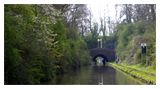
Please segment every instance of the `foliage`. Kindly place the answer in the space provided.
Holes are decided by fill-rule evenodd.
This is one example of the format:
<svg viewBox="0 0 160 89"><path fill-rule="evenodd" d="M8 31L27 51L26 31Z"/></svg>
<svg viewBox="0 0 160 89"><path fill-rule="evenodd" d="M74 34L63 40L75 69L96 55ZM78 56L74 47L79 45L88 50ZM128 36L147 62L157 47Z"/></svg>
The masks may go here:
<svg viewBox="0 0 160 89"><path fill-rule="evenodd" d="M4 79L5 83L3 84L39 84L45 81L51 80L52 78L56 77L55 74L66 72L72 69L77 68L80 66L86 65L90 64L90 58L89 53L87 50L87 46L86 44L78 34L76 28L75 30L75 34L68 34L71 35L69 39L67 38L68 30L63 24L61 20L60 11L56 10L51 4L29 4L31 5L24 4L20 5L20 4L9 5L5 4L4 7L4 39L4 45L5 43L4 52L4 66L5 70L4 75L5 75Z"/></svg>
<svg viewBox="0 0 160 89"><path fill-rule="evenodd" d="M156 69L156 9L156 5L150 4L152 5L122 5L123 10L121 12L122 15L126 15L126 18L121 22L114 23L114 21L110 21L109 16L107 24L110 24L109 29L109 33L106 32L107 28L106 27L105 20L101 19L101 27L99 30L97 22L93 22L93 26L91 26L91 13L89 13L86 5L78 4L80 5L70 4L57 5L47 4L5 4L4 7L4 70L4 84L39 84L45 81L51 80L52 78L56 77L55 74L59 74L64 73L82 66L91 64L91 62L88 49L97 48L97 38L100 37L98 31L103 30L103 35L102 40L103 44L103 48L108 48L115 49L117 57L125 63L129 65L141 63L141 54L140 43L147 43L147 55L148 63L151 68ZM147 67L147 62L143 56L142 62L143 66ZM140 11L145 11L146 15L145 17L143 13L136 13ZM134 14L130 13L130 12L135 9ZM86 18L90 14L90 19ZM57 10L60 8L57 6L61 6L60 10ZM102 22L104 20L104 28ZM86 30L90 27L90 31ZM131 20L135 20L132 22Z"/></svg>
<svg viewBox="0 0 160 89"><path fill-rule="evenodd" d="M95 36L91 33L90 33L82 39L84 39L84 40L87 44L88 49L96 48L97 46L97 39L98 37L97 36L93 37Z"/></svg>
<svg viewBox="0 0 160 89"><path fill-rule="evenodd" d="M124 4L122 5L116 5L116 9L117 7L121 7L120 18L116 25L118 40L117 38L118 42L116 48L116 54L119 59L123 60L123 63L125 63L129 65L137 64L142 63L140 64L146 67L147 65L154 67L152 68L156 68L156 49L156 27L156 5L154 4L143 4L145 5L139 4ZM141 49L140 47L141 43L146 43L147 45L147 61L145 55L146 54L141 54ZM127 17L122 20L124 21L120 21L123 16L124 15ZM141 60L141 55L142 55L142 59Z"/></svg>
<svg viewBox="0 0 160 89"><path fill-rule="evenodd" d="M127 64L133 65L131 64L137 64L141 63L141 46L140 48L141 43L146 43L147 45L147 58L149 62L147 63L151 66L155 66L153 67L155 68L156 59L155 58L156 53L155 52L156 47L155 42L156 44L156 39L155 22L154 22L147 26L144 26L147 24L143 22L145 21L140 21L134 24L125 24L127 25L122 24L118 24L117 26L118 32L117 37L118 35L118 43L116 47L116 55L117 55L119 59L124 60L123 62ZM143 66L147 66L146 55L142 54L142 60Z"/></svg>
<svg viewBox="0 0 160 89"><path fill-rule="evenodd" d="M126 51L125 53L125 48L127 45L127 44L133 36L134 27L133 24L129 24L123 27L125 28L122 29L120 28L120 30L119 30L117 36L118 34L118 45L116 47L116 52L118 53L116 53L119 59L124 59L125 57L125 55ZM116 28L118 29L119 29L119 28Z"/></svg>

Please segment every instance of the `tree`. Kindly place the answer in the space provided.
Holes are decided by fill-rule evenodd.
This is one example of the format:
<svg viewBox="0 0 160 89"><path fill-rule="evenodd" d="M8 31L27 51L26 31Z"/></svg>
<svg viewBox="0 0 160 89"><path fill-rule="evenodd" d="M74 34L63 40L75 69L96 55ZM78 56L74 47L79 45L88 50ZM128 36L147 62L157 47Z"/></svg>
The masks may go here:
<svg viewBox="0 0 160 89"><path fill-rule="evenodd" d="M36 4L25 5L27 4L19 5L14 5L10 4L12 5L4 5L5 9L4 10L5 14L4 15L5 25L4 23L5 42L4 40L5 46L4 50L5 56L4 55L5 73L5 84L39 84L45 81L51 80L55 75L59 73L66 72L74 68L78 68L80 66L86 65L90 64L89 60L85 60L85 58L89 58L86 44L78 34L78 30L76 29L73 30L74 35L70 34L69 36L75 36L68 39L67 38L67 34L68 30L72 30L72 28L68 29L64 26L61 19L61 15L60 11L56 10L51 4ZM65 8L63 6L63 10L68 7L69 6L65 6ZM75 18L80 18L75 16L78 16L74 14ZM79 26L75 25L74 28L78 27Z"/></svg>

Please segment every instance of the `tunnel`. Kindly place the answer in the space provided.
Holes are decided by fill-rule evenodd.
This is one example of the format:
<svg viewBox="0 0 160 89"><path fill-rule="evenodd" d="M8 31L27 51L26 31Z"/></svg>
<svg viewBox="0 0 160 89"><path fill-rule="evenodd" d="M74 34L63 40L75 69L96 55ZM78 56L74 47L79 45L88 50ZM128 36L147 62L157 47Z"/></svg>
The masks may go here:
<svg viewBox="0 0 160 89"><path fill-rule="evenodd" d="M102 63L103 61L103 66L107 65L106 64L107 61L108 63L108 59L105 55L101 54L96 55L93 59L93 63L94 62L96 66L97 63L96 58L98 57L102 57L103 59Z"/></svg>

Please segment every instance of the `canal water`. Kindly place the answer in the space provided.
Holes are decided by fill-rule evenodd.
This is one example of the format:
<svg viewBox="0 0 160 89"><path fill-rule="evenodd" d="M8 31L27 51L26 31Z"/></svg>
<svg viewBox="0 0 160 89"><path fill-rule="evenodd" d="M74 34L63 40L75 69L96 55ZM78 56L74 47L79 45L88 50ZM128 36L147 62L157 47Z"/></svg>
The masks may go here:
<svg viewBox="0 0 160 89"><path fill-rule="evenodd" d="M68 72L70 73L58 75L52 80L45 83L47 85L141 85L136 81L131 78L131 77L124 75L125 74L113 68L112 67L99 65L100 66L90 66L82 67L79 69L72 71Z"/></svg>

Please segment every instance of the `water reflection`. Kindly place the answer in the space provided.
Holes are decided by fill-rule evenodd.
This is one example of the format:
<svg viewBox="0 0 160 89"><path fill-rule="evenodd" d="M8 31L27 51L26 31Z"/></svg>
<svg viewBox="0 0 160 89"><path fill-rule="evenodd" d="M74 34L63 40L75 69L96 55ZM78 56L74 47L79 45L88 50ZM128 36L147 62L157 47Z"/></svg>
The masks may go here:
<svg viewBox="0 0 160 89"><path fill-rule="evenodd" d="M111 67L105 66L94 66L92 71L91 78L93 81L89 84L96 84L96 85L98 84L109 85L107 84L111 85L116 84L115 79L116 81L115 77L116 79L116 70Z"/></svg>
<svg viewBox="0 0 160 89"><path fill-rule="evenodd" d="M54 77L54 80L47 82L44 84L55 85L136 85L134 84L138 85L139 83L133 80L127 76L111 67L105 66L90 66L86 67L83 67L79 69L72 71L69 72L71 73L61 75L57 75L55 79Z"/></svg>

